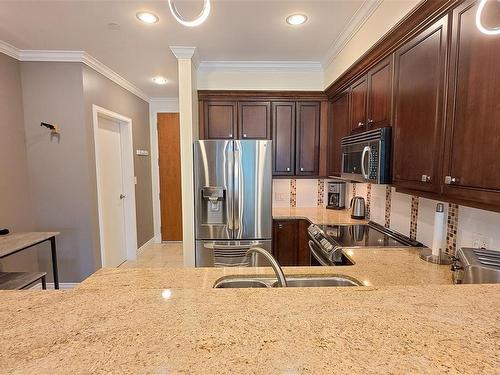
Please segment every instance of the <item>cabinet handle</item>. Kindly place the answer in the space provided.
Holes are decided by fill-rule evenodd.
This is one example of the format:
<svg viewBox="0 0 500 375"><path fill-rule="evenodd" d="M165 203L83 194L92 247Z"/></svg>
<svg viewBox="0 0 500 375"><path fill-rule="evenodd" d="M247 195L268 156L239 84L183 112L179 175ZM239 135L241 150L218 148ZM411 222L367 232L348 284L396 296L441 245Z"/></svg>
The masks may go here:
<svg viewBox="0 0 500 375"><path fill-rule="evenodd" d="M243 138L247 138L247 134L243 134Z"/></svg>
<svg viewBox="0 0 500 375"><path fill-rule="evenodd" d="M304 168L302 167L301 166L300 171L304 171Z"/></svg>
<svg viewBox="0 0 500 375"><path fill-rule="evenodd" d="M421 181L424 182L431 182L431 176L427 175L426 176L425 174L421 176Z"/></svg>
<svg viewBox="0 0 500 375"><path fill-rule="evenodd" d="M369 127L373 126L374 122L372 119L368 119L368 125Z"/></svg>
<svg viewBox="0 0 500 375"><path fill-rule="evenodd" d="M233 136L233 134L231 132L229 135L229 138L232 138Z"/></svg>
<svg viewBox="0 0 500 375"><path fill-rule="evenodd" d="M288 171L289 173L290 169L289 166L288 168L287 166L286 171Z"/></svg>
<svg viewBox="0 0 500 375"><path fill-rule="evenodd" d="M364 123L363 122L359 122L358 124L358 128L360 128L364 126Z"/></svg>
<svg viewBox="0 0 500 375"><path fill-rule="evenodd" d="M459 178L450 176L445 176L445 184L451 185L449 184L455 184L459 182Z"/></svg>

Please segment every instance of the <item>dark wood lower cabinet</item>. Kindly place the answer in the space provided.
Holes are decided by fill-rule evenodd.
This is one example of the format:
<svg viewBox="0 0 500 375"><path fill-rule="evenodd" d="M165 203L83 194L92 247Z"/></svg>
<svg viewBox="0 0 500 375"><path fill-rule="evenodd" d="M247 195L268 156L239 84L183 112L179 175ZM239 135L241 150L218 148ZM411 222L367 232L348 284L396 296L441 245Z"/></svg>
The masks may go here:
<svg viewBox="0 0 500 375"><path fill-rule="evenodd" d="M307 230L309 223L307 220L273 220L273 255L277 260L281 266L310 266L311 264L310 253L308 245L308 239L309 241Z"/></svg>

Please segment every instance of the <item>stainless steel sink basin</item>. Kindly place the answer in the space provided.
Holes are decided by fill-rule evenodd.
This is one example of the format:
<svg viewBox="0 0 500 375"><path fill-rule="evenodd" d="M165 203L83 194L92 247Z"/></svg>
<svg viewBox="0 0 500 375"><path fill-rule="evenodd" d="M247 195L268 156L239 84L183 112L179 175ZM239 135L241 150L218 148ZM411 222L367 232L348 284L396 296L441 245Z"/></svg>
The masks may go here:
<svg viewBox="0 0 500 375"><path fill-rule="evenodd" d="M288 287L333 287L356 286L362 286L363 284L354 278L344 275L294 275L286 278ZM278 283L277 279L273 277L243 276L226 276L216 281L213 288L265 288L278 287Z"/></svg>
<svg viewBox="0 0 500 375"><path fill-rule="evenodd" d="M234 278L224 278L220 279L215 283L214 288L268 288L272 286L270 284L258 279L236 277Z"/></svg>
<svg viewBox="0 0 500 375"><path fill-rule="evenodd" d="M359 281L349 277L348 276L340 276L326 277L311 277L291 278L287 278L287 287L333 287L354 286L358 286L363 285Z"/></svg>

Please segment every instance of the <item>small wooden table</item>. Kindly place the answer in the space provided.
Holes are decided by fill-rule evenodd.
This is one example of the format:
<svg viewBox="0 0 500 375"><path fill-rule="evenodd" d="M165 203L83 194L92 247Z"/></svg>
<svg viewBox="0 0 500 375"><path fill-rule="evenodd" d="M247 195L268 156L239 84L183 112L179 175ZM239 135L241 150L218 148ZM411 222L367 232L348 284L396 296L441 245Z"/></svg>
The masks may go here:
<svg viewBox="0 0 500 375"><path fill-rule="evenodd" d="M27 232L25 233L15 233L4 236L0 236L0 259L1 259L37 245L46 241L50 241L51 246L52 266L53 270L54 286L55 289L59 289L59 283L57 263L56 244L55 237L61 233L57 232Z"/></svg>

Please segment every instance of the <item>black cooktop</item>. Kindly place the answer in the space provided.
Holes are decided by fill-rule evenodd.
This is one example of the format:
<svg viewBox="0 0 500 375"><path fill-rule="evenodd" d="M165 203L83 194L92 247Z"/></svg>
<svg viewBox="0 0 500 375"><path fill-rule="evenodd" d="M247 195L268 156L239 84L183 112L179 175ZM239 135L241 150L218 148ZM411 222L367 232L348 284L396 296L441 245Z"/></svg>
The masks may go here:
<svg viewBox="0 0 500 375"><path fill-rule="evenodd" d="M373 222L369 222L368 224L344 225L323 225L321 228L325 234L343 248L352 247L400 247L413 246L417 247L424 246L418 242L400 234Z"/></svg>

